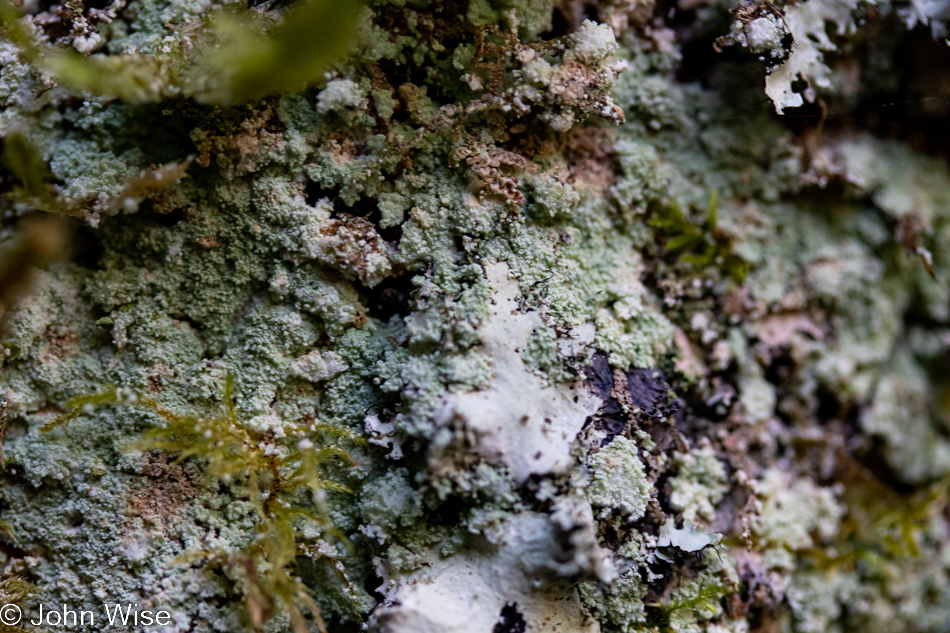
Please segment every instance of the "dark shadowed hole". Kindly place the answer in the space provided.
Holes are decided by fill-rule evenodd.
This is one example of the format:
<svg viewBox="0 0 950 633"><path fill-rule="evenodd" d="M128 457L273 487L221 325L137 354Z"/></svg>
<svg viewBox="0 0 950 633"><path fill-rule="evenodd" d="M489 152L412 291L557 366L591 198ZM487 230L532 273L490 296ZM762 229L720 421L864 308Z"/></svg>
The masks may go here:
<svg viewBox="0 0 950 633"><path fill-rule="evenodd" d="M66 515L66 526L67 530L74 531L81 527L85 521L84 517L81 511L77 510L71 510Z"/></svg>
<svg viewBox="0 0 950 633"><path fill-rule="evenodd" d="M364 289L369 315L386 323L395 315L406 317L411 313L413 294L416 288L411 279L418 273L409 271L398 276L386 279L373 288Z"/></svg>
<svg viewBox="0 0 950 633"><path fill-rule="evenodd" d="M453 526L458 525L461 521L462 514L466 509L466 502L457 496L450 496L441 503L429 516L429 522L438 525Z"/></svg>
<svg viewBox="0 0 950 633"><path fill-rule="evenodd" d="M552 27L550 31L543 33L540 37L545 40L553 39L564 36L568 33L568 21L564 14L564 9L559 7L554 10L552 21Z"/></svg>
<svg viewBox="0 0 950 633"><path fill-rule="evenodd" d="M498 621L493 629L493 633L525 633L527 627L527 623L517 608L517 603L507 603L501 610Z"/></svg>
<svg viewBox="0 0 950 633"><path fill-rule="evenodd" d="M76 228L71 241L72 257L72 261L83 268L92 269L98 268L100 260L104 251L99 235L95 230L86 225L81 225Z"/></svg>
<svg viewBox="0 0 950 633"><path fill-rule="evenodd" d="M166 227L170 227L175 225L185 218L185 208L173 210L167 213L153 213L151 216L158 225Z"/></svg>
<svg viewBox="0 0 950 633"><path fill-rule="evenodd" d="M847 411L847 407L840 400L837 393L823 385L817 391L818 402L817 415L818 422L825 423L834 420L843 420Z"/></svg>
<svg viewBox="0 0 950 633"><path fill-rule="evenodd" d="M596 9L593 4L583 4L583 16L585 20L590 20L595 22L599 22L599 17Z"/></svg>
<svg viewBox="0 0 950 633"><path fill-rule="evenodd" d="M324 188L316 182L311 180L308 180L305 187L305 199L307 204L314 207L318 201L323 198L335 199L339 193L339 189L330 189Z"/></svg>

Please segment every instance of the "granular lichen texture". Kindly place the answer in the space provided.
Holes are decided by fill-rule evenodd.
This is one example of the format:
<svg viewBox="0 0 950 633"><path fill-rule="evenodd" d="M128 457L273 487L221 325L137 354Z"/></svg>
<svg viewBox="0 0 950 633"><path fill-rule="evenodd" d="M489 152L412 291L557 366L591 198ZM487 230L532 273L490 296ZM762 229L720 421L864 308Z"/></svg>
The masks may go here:
<svg viewBox="0 0 950 633"><path fill-rule="evenodd" d="M0 611L0 631L295 633L376 631L382 633L947 633L950 620L950 1L756 0L110 0L0 0L0 462L0 607L17 607Z"/></svg>

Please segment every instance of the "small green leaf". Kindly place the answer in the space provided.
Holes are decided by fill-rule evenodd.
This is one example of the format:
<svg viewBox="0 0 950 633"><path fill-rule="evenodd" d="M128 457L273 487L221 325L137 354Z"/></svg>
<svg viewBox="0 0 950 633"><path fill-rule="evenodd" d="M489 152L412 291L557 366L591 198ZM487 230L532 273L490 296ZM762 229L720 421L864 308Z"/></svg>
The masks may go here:
<svg viewBox="0 0 950 633"><path fill-rule="evenodd" d="M4 136L5 162L7 166L22 184L14 190L12 197L41 210L58 211L63 206L52 187L53 175L35 147L31 144L24 133L20 131L11 131Z"/></svg>
<svg viewBox="0 0 950 633"><path fill-rule="evenodd" d="M699 240L698 236L693 234L682 234L673 237L667 241L666 246L667 250L677 250L695 245Z"/></svg>
<svg viewBox="0 0 950 633"><path fill-rule="evenodd" d="M719 193L717 189L714 189L711 193L707 209L708 219L708 225L710 229L714 228L716 226L718 205L719 203Z"/></svg>

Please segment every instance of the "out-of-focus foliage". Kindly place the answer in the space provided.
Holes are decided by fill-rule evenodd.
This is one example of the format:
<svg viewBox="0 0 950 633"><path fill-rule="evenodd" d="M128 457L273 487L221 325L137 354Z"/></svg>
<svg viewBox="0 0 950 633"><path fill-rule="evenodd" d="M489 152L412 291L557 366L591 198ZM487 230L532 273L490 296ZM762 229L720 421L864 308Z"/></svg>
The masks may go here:
<svg viewBox="0 0 950 633"><path fill-rule="evenodd" d="M7 0L0 0L0 15L7 37L21 48L25 58L49 75L61 86L73 92L132 102L150 102L173 97L190 97L205 103L227 105L304 87L320 78L320 73L336 58L346 51L362 3L350 0L304 0L270 21L255 11L218 10L212 13L201 28L184 31L169 51L157 56L134 54L84 56L71 48L55 48L36 41L17 20L17 13Z"/></svg>
<svg viewBox="0 0 950 633"><path fill-rule="evenodd" d="M113 213L122 208L133 210L142 199L181 180L193 162L191 157L184 160L146 169L128 179L118 193L102 201L93 198L76 200L65 199L59 189L53 182L54 177L41 155L22 132L14 131L4 136L6 164L20 182L9 195L11 199L34 209L54 213L61 213L85 220L91 211Z"/></svg>
<svg viewBox="0 0 950 633"><path fill-rule="evenodd" d="M63 209L58 192L52 182L53 176L37 150L21 131L13 131L4 136L5 164L19 181L20 185L15 185L11 196L14 200L22 202L34 208L47 211L59 211Z"/></svg>
<svg viewBox="0 0 950 633"><path fill-rule="evenodd" d="M0 330L5 324L6 316L11 308L29 291L35 269L62 257L67 243L67 229L59 218L48 216L41 216L25 219L16 234L10 239L0 244Z"/></svg>
<svg viewBox="0 0 950 633"><path fill-rule="evenodd" d="M281 23L265 32L243 12L223 12L216 14L210 23L210 30L217 45L208 56L200 59L192 74L199 78L213 73L224 78L212 87L197 88L194 95L203 102L226 104L258 99L271 94L303 88L315 79L338 56L346 51L361 3L353 0L306 0L287 10Z"/></svg>

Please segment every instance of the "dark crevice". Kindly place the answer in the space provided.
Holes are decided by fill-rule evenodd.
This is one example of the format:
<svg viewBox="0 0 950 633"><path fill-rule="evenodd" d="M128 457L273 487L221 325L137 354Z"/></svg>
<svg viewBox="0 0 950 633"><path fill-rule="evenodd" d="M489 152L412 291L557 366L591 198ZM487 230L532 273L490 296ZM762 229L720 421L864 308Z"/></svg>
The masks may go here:
<svg viewBox="0 0 950 633"><path fill-rule="evenodd" d="M824 384L817 389L817 403L816 419L823 424L834 420L843 421L847 421L848 415L854 408L850 407L839 399L838 394Z"/></svg>
<svg viewBox="0 0 950 633"><path fill-rule="evenodd" d="M890 466L886 457L886 446L884 440L880 438L871 438L868 447L864 450L856 452L854 456L858 463L874 476L877 481L901 495L910 495L919 489L917 485L908 483L902 480L898 472Z"/></svg>
<svg viewBox="0 0 950 633"><path fill-rule="evenodd" d="M374 287L364 289L369 315L383 322L387 322L395 315L406 317L411 313L413 296L416 288L412 281L413 277L418 274L414 271L409 271L397 276L386 279Z"/></svg>
<svg viewBox="0 0 950 633"><path fill-rule="evenodd" d="M187 323L195 333L200 334L204 329L200 322L189 316L183 313L173 313L169 315L177 321L183 323Z"/></svg>
<svg viewBox="0 0 950 633"><path fill-rule="evenodd" d="M378 225L380 213L378 207L378 199L362 196L355 201L351 205L345 206L343 210L347 213L355 217L362 217Z"/></svg>
<svg viewBox="0 0 950 633"><path fill-rule="evenodd" d="M71 511L66 514L66 526L67 530L75 530L84 525L85 519L81 511L77 509Z"/></svg>
<svg viewBox="0 0 950 633"><path fill-rule="evenodd" d="M177 224L187 216L184 208L179 208L166 213L152 213L151 218L157 225L165 227L171 227ZM145 204L151 201L147 201L142 205L142 209L140 212L144 211Z"/></svg>
<svg viewBox="0 0 950 633"><path fill-rule="evenodd" d="M492 633L525 633L527 629L527 624L524 618L517 608L517 603L510 602L505 605L500 612L498 620L493 629Z"/></svg>
<svg viewBox="0 0 950 633"><path fill-rule="evenodd" d="M569 29L568 19L565 15L565 9L561 7L557 7L554 12L552 18L552 28L539 36L544 40L549 40L561 37L568 34L568 27Z"/></svg>
<svg viewBox="0 0 950 633"><path fill-rule="evenodd" d="M586 2L583 6L583 18L586 20L590 20L595 22L599 22L600 18L598 15L596 7L591 4L586 4Z"/></svg>
<svg viewBox="0 0 950 633"><path fill-rule="evenodd" d="M305 186L305 201L310 206L315 206L320 199L327 198L334 201L339 195L339 187L330 189L324 188L318 183L312 180L308 180Z"/></svg>
<svg viewBox="0 0 950 633"><path fill-rule="evenodd" d="M439 504L440 505L426 517L426 523L436 525L452 527L461 524L463 513L467 510L469 506L465 499L456 495L451 495Z"/></svg>
<svg viewBox="0 0 950 633"><path fill-rule="evenodd" d="M381 604L385 602L386 598L385 594L380 592L380 588L386 584L384 579L375 574L367 574L364 578L363 583L363 587L366 592L376 600L377 604Z"/></svg>
<svg viewBox="0 0 950 633"><path fill-rule="evenodd" d="M100 261L104 253L104 249L99 232L85 224L69 219L70 238L69 242L70 260L78 266L88 269L98 269Z"/></svg>

